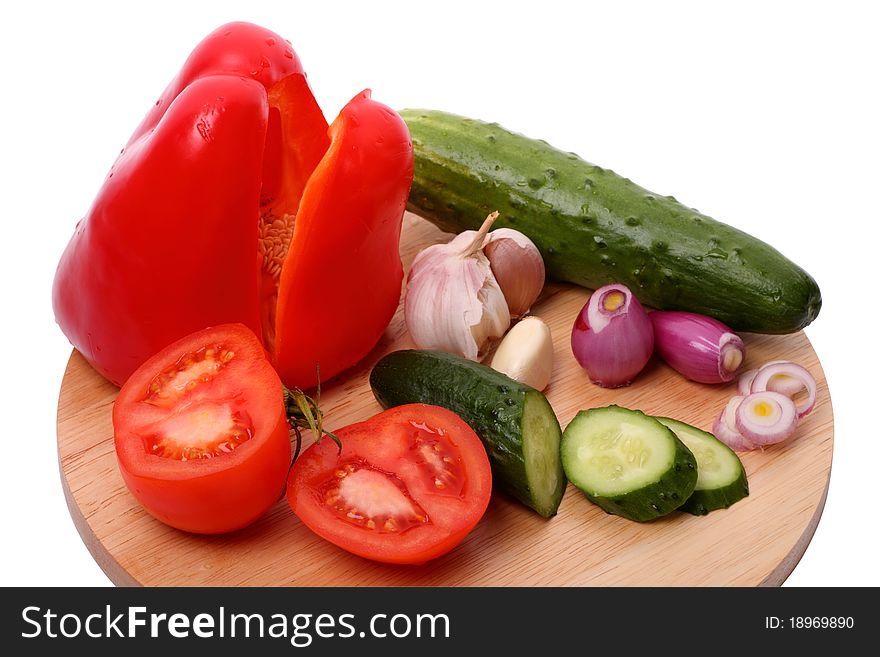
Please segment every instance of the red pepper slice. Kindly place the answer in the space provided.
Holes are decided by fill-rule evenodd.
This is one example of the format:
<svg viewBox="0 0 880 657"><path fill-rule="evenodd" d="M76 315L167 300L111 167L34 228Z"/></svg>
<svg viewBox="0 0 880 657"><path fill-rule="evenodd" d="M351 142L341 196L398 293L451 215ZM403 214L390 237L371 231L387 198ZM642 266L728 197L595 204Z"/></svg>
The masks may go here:
<svg viewBox="0 0 880 657"><path fill-rule="evenodd" d="M147 358L181 337L210 325L241 321L260 336L283 380L290 386L309 387L316 383L316 364L325 380L354 364L376 344L398 303L403 273L397 250L402 216L412 177L412 146L407 128L398 115L363 92L354 97L329 129L309 88L299 60L286 40L267 30L244 22L223 26L203 40L133 134L60 260L52 293L57 322L74 346L107 378L120 385Z"/></svg>
<svg viewBox="0 0 880 657"><path fill-rule="evenodd" d="M398 250L402 217L412 175L412 150L407 128L395 111L371 101L367 90L350 101L330 128L331 146L307 183L301 202L288 260L281 273L274 348L276 368L284 381L314 382L316 360L323 376L332 374L359 361L374 346L393 315L399 301L403 273Z"/></svg>

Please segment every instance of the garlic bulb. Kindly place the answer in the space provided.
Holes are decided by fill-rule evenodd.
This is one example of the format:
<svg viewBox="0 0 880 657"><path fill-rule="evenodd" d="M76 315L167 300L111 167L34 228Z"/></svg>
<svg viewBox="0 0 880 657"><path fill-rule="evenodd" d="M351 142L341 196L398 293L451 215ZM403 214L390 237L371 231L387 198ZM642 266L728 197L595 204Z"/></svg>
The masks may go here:
<svg viewBox="0 0 880 657"><path fill-rule="evenodd" d="M454 353L472 360L477 360L483 356L491 341L504 335L510 324L510 315L505 297L493 273L482 247L488 231L498 213L492 213L478 231L465 231L448 243L430 246L419 253L414 260L408 276L405 300L405 319L407 328L417 347Z"/></svg>
<svg viewBox="0 0 880 657"><path fill-rule="evenodd" d="M542 290L545 280L545 267L541 254L533 242L521 232L508 228L499 228L490 233L483 248L495 276L507 301L510 313L516 319L526 314Z"/></svg>
<svg viewBox="0 0 880 657"><path fill-rule="evenodd" d="M551 378L553 363L553 347L551 334L549 328L540 318L532 316L524 319L515 325L504 338L496 350L491 362L492 368L507 375L511 378L539 390L545 389Z"/></svg>

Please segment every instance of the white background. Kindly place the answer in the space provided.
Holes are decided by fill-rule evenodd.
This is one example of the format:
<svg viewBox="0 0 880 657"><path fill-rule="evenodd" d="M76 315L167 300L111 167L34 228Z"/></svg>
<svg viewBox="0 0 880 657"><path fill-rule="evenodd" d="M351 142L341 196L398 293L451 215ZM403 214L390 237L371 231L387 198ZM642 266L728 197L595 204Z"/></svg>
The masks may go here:
<svg viewBox="0 0 880 657"><path fill-rule="evenodd" d="M523 3L240 2L6 3L1 11L0 194L2 226L2 371L0 585L108 585L83 545L67 513L58 476L55 429L57 395L70 347L54 322L49 293L57 260L123 143L195 45L205 34L229 20L251 20L291 39L328 119L364 86L391 107L431 107L492 120L585 157L767 240L815 275L825 296L822 314L806 331L821 359L832 391L836 423L833 473L825 513L807 552L787 585L880 585L877 554L878 452L877 408L872 388L877 356L876 320L878 191L880 22L870 3L530 2Z"/></svg>

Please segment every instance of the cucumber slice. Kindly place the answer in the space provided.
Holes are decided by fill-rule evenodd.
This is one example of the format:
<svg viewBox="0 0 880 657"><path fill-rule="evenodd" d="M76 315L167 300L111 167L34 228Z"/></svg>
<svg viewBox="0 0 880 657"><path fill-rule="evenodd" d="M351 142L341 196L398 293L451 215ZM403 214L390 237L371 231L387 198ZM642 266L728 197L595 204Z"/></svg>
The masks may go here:
<svg viewBox="0 0 880 657"><path fill-rule="evenodd" d="M378 361L370 375L370 384L377 401L385 408L411 403L425 403L444 407L456 413L473 428L485 446L493 472L493 484L544 516L549 517L556 513L565 489L566 482L560 459L561 430L554 411L542 393L488 367L449 353L424 350L402 350L388 354Z"/></svg>
<svg viewBox="0 0 880 657"><path fill-rule="evenodd" d="M664 417L655 418L673 431L695 456L698 468L698 477L694 492L679 509L697 515L704 515L714 510L726 508L747 496L749 491L745 470L736 453L712 435L683 422Z"/></svg>
<svg viewBox="0 0 880 657"><path fill-rule="evenodd" d="M527 495L529 505L542 515L548 517L555 514L561 501L567 481L563 472L560 456L560 445L562 432L554 411L542 393L535 391L539 394L527 393L524 398L521 425L521 443L523 455L526 489L520 497Z"/></svg>
<svg viewBox="0 0 880 657"><path fill-rule="evenodd" d="M647 521L667 514L679 507L692 495L697 481L697 466L695 457L673 432L657 420L639 411L613 405L579 412L564 430L561 446L562 463L567 478L592 501L607 512L637 521Z"/></svg>

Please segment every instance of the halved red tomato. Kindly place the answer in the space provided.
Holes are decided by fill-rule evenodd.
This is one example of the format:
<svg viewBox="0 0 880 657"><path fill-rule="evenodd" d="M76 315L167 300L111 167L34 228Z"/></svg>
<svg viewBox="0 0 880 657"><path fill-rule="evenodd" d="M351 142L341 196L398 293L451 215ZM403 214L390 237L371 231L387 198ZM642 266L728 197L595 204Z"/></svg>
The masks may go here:
<svg viewBox="0 0 880 657"><path fill-rule="evenodd" d="M118 461L125 484L145 509L162 522L185 531L210 534L227 532L246 526L264 514L281 496L291 458L289 431L284 405L282 385L256 335L243 324L227 324L198 331L170 345L141 365L123 386L113 406L114 441Z"/></svg>
<svg viewBox="0 0 880 657"><path fill-rule="evenodd" d="M424 404L409 404L386 410L366 421L350 425L334 432L342 443L341 452L335 443L327 439L308 448L296 461L289 474L287 493L290 506L303 523L321 537L354 554L382 562L418 564L445 554L461 542L483 515L489 502L491 490L491 470L484 447L475 432L451 410Z"/></svg>

